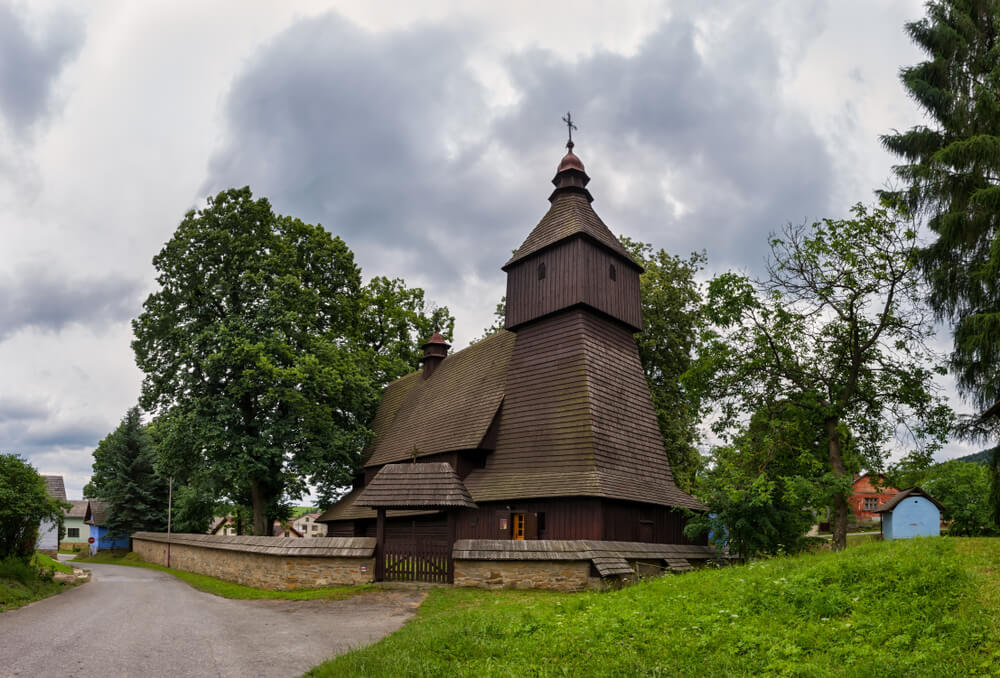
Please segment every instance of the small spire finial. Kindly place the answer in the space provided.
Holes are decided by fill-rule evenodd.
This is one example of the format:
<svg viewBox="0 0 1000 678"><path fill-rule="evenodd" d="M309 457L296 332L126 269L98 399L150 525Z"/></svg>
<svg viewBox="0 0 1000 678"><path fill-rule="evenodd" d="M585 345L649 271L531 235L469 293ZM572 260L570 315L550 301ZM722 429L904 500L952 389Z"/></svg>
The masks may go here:
<svg viewBox="0 0 1000 678"><path fill-rule="evenodd" d="M572 120L570 111L561 120L566 123L568 130L568 141L566 147L571 150L573 149L574 145L572 138L572 131L577 129L577 127Z"/></svg>

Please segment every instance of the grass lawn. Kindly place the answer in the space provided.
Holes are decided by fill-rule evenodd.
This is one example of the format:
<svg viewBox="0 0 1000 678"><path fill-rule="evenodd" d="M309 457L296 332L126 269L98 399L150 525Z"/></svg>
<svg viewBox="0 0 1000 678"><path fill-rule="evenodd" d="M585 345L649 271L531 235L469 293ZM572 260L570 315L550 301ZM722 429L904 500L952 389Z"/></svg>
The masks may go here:
<svg viewBox="0 0 1000 678"><path fill-rule="evenodd" d="M4 612L61 592L76 585L72 583L61 583L53 581L49 570L72 572L72 569L42 554L35 554L31 565L11 559L0 561L0 612Z"/></svg>
<svg viewBox="0 0 1000 678"><path fill-rule="evenodd" d="M123 565L159 570L170 574L186 582L198 590L223 597L235 599L281 599L290 600L343 599L365 592L374 590L374 586L349 586L316 588L291 591L277 591L250 587L209 576L170 568L156 564L146 562L133 553L99 551L94 557L77 557L73 562L78 562L83 566L88 563Z"/></svg>
<svg viewBox="0 0 1000 678"><path fill-rule="evenodd" d="M379 643L336 658L313 669L307 676L738 676L927 676L1000 676L1000 539L937 538L861 544L841 553L816 553L655 579L616 592L575 594L434 589L413 621Z"/></svg>

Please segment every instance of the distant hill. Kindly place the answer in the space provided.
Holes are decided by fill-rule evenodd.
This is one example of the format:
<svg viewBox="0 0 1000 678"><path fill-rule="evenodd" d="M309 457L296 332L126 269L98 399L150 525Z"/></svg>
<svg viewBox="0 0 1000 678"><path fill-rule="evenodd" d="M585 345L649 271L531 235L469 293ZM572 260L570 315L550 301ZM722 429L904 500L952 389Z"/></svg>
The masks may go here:
<svg viewBox="0 0 1000 678"><path fill-rule="evenodd" d="M961 457L955 459L955 461L959 461L975 463L986 465L990 464L991 455L993 450L991 448L972 454Z"/></svg>

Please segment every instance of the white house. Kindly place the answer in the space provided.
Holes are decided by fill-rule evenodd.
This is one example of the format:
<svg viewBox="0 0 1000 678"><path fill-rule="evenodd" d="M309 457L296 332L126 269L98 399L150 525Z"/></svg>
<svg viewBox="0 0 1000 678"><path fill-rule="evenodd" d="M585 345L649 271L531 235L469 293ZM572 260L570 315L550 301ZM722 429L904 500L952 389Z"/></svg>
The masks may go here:
<svg viewBox="0 0 1000 678"><path fill-rule="evenodd" d="M48 521L43 521L39 526L37 542L35 546L36 550L47 551L54 553L58 551L58 522ZM63 477L56 475L43 475L46 485L47 492L51 497L60 499L65 501L67 499Z"/></svg>

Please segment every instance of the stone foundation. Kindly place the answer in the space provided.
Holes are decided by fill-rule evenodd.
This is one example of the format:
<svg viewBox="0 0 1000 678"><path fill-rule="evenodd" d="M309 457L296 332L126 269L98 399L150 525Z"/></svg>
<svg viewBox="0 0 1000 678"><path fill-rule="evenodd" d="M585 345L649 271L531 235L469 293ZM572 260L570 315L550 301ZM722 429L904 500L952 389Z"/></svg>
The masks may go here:
<svg viewBox="0 0 1000 678"><path fill-rule="evenodd" d="M58 547L60 551L71 550L83 553L88 552L89 548L89 544L84 542L70 542L64 541L59 543Z"/></svg>
<svg viewBox="0 0 1000 678"><path fill-rule="evenodd" d="M285 553L260 553L249 547L245 550L233 546L231 542L221 542L226 548L216 548L207 540L203 546L170 542L170 568L207 575L253 587L276 590L289 590L330 586L359 585L372 582L374 572L374 558L370 556L297 555L293 553L304 549L282 548L271 549ZM133 551L146 561L162 565L166 565L167 547L166 541L143 539L137 535L133 539ZM320 538L307 540L314 545ZM234 539L230 537L216 537L221 540ZM314 552L322 549L308 549Z"/></svg>
<svg viewBox="0 0 1000 678"><path fill-rule="evenodd" d="M456 560L454 584L458 586L494 589L508 588L519 589L543 589L572 592L601 587L600 578L591 576L591 565L589 561L497 560Z"/></svg>

